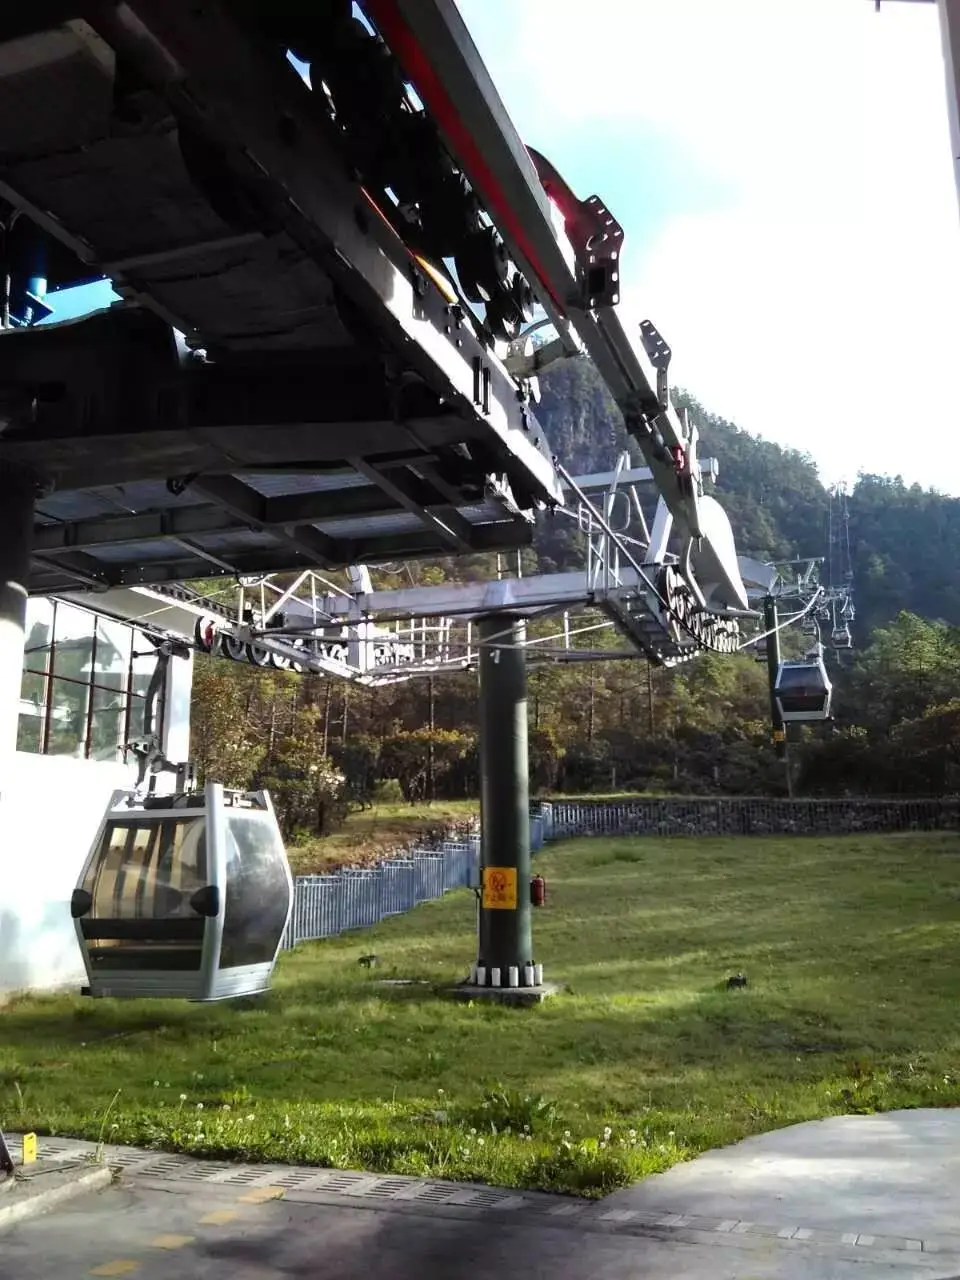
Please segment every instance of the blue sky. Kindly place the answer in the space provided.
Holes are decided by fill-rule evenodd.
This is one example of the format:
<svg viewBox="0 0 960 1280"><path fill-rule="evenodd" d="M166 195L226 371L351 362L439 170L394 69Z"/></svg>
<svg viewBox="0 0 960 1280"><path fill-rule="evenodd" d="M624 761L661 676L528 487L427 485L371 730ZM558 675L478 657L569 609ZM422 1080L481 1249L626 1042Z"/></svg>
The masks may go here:
<svg viewBox="0 0 960 1280"><path fill-rule="evenodd" d="M936 5L884 2L878 15L867 0L456 0L522 139L546 153L580 195L600 194L626 229L621 316L632 333L641 318L653 319L673 349L672 377L713 410L753 432L812 454L828 483L875 471L960 495L960 215L954 183ZM70 314L92 304L85 296Z"/></svg>
<svg viewBox="0 0 960 1280"><path fill-rule="evenodd" d="M937 9L933 4L884 3L878 15L871 0L458 0L459 8L524 141L544 151L582 197L597 191L625 227L622 316L629 325L649 316L673 348L672 376L710 408L754 432L813 454L826 481L854 478L859 470L891 474L960 495L960 435L955 428L960 388L960 216L953 176Z"/></svg>

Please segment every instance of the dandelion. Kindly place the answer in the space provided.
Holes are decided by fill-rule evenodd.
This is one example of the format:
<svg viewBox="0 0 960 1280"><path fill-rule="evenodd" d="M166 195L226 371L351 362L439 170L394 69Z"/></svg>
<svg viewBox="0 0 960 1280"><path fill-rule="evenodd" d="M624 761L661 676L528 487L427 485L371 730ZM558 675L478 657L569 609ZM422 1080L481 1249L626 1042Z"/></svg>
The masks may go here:
<svg viewBox="0 0 960 1280"><path fill-rule="evenodd" d="M199 1112L199 1110L203 1110L203 1105L205 1105L201 1102L196 1103L196 1108Z"/></svg>
<svg viewBox="0 0 960 1280"><path fill-rule="evenodd" d="M608 1126L606 1126L603 1131L603 1137L605 1141L609 1141L609 1140L612 1135L612 1129Z"/></svg>
<svg viewBox="0 0 960 1280"><path fill-rule="evenodd" d="M221 1109L225 1112L231 1111L231 1107L228 1103L224 1103Z"/></svg>
<svg viewBox="0 0 960 1280"><path fill-rule="evenodd" d="M154 1088L158 1088L160 1084L159 1080L154 1080L153 1085Z"/></svg>
<svg viewBox="0 0 960 1280"><path fill-rule="evenodd" d="M563 1138L569 1140L571 1137L571 1132L568 1130L564 1130Z"/></svg>
<svg viewBox="0 0 960 1280"><path fill-rule="evenodd" d="M187 1100L187 1096L185 1093L181 1093L179 1096L181 1102L185 1101Z"/></svg>
<svg viewBox="0 0 960 1280"><path fill-rule="evenodd" d="M445 1092L443 1088L438 1088L436 1093L440 1096L443 1096Z"/></svg>
<svg viewBox="0 0 960 1280"><path fill-rule="evenodd" d="M483 1146L485 1143L485 1139L481 1136L477 1138L477 1142L478 1146Z"/></svg>
<svg viewBox="0 0 960 1280"><path fill-rule="evenodd" d="M599 1147L602 1151L602 1149L606 1149L608 1143L604 1140L600 1140Z"/></svg>
<svg viewBox="0 0 960 1280"><path fill-rule="evenodd" d="M252 1113L246 1116L246 1121L251 1122L255 1120L255 1115Z"/></svg>
<svg viewBox="0 0 960 1280"><path fill-rule="evenodd" d="M529 1125L524 1125L523 1128L524 1133L529 1133Z"/></svg>
<svg viewBox="0 0 960 1280"><path fill-rule="evenodd" d="M477 1131L475 1127L471 1127L469 1131L469 1136L473 1137L477 1135Z"/></svg>
<svg viewBox="0 0 960 1280"><path fill-rule="evenodd" d="M636 1130L630 1129L628 1132L628 1137L632 1140L636 1139L637 1135Z"/></svg>
<svg viewBox="0 0 960 1280"><path fill-rule="evenodd" d="M675 1131L671 1130L672 1131L668 1131L668 1135L666 1135L670 1138L674 1138L675 1134Z"/></svg>

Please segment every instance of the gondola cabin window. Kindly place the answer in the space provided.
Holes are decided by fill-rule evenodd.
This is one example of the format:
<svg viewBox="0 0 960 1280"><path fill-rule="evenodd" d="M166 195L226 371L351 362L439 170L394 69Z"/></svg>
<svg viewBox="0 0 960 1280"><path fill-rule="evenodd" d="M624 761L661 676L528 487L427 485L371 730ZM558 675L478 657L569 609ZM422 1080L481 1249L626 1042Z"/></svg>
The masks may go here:
<svg viewBox="0 0 960 1280"><path fill-rule="evenodd" d="M288 875L286 857L278 827L272 817L261 813L231 813L227 820L227 873L223 937L220 964L221 969L272 962L285 927L288 911Z"/></svg>
<svg viewBox="0 0 960 1280"><path fill-rule="evenodd" d="M82 887L92 902L81 922L93 967L101 969L153 968L162 970L199 969L206 921L190 902L194 894L206 886L208 873L204 818L198 816L189 820L169 820L138 824L108 822L97 859L92 864Z"/></svg>

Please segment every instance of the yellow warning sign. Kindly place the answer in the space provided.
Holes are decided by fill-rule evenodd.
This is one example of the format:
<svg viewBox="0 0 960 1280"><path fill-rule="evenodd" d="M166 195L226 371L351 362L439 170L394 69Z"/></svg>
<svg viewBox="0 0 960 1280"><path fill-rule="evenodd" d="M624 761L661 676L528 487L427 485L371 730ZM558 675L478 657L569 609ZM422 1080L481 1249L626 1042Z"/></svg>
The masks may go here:
<svg viewBox="0 0 960 1280"><path fill-rule="evenodd" d="M37 1162L37 1137L35 1133L31 1132L23 1134L22 1143L22 1163L25 1165Z"/></svg>
<svg viewBox="0 0 960 1280"><path fill-rule="evenodd" d="M786 736L785 734L785 730L781 729L775 729L773 732L773 740L776 742L784 741Z"/></svg>
<svg viewBox="0 0 960 1280"><path fill-rule="evenodd" d="M485 909L498 909L517 910L517 872L515 867L485 867L483 871L483 893L482 904Z"/></svg>

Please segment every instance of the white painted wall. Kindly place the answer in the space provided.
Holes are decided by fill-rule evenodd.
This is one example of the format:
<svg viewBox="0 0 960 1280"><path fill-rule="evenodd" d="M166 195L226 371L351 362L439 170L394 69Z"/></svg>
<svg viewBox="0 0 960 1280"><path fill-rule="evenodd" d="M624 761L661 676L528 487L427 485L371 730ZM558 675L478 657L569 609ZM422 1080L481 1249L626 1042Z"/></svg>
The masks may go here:
<svg viewBox="0 0 960 1280"><path fill-rule="evenodd" d="M69 900L113 790L133 785L136 771L129 766L17 752L13 755L0 809L0 995L28 989L48 989L66 986L79 987L86 979L69 908Z"/></svg>
<svg viewBox="0 0 960 1280"><path fill-rule="evenodd" d="M69 908L70 899L113 791L134 786L137 766L17 752L4 764L0 789L0 998L13 992L82 986L86 977ZM163 729L163 747L171 760L178 762L188 759L192 657L170 662ZM157 780L157 791L166 792L176 784L172 774L161 774Z"/></svg>

